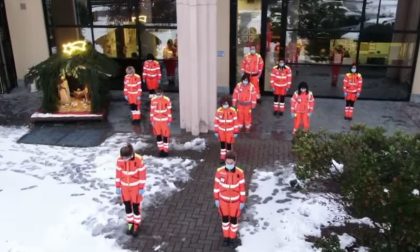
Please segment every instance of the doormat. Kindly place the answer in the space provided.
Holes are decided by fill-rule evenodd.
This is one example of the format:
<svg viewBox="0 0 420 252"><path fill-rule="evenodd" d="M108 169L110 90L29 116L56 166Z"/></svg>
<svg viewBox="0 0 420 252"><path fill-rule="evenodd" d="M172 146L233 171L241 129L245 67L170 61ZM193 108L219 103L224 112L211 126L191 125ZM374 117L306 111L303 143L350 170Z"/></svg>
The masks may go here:
<svg viewBox="0 0 420 252"><path fill-rule="evenodd" d="M18 143L32 144L51 145L57 146L76 147L92 147L100 145L107 137L110 131L110 127L88 127L85 125L81 127L78 125L43 125L41 126L35 126L35 128L31 129L30 132L23 136L18 140Z"/></svg>

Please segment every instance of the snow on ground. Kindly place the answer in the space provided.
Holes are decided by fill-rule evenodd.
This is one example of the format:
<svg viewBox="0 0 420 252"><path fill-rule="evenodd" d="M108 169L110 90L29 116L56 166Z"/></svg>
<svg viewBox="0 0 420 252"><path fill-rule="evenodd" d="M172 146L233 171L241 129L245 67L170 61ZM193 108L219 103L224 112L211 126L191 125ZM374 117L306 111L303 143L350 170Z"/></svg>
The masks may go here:
<svg viewBox="0 0 420 252"><path fill-rule="evenodd" d="M174 139L172 139L170 147L174 149L179 151L190 150L201 151L205 150L206 146L205 139L201 138L196 138L191 141L189 141L183 144L179 143Z"/></svg>
<svg viewBox="0 0 420 252"><path fill-rule="evenodd" d="M351 236L346 233L342 233L344 234L338 236L340 244L340 248L344 250L345 249L352 246L356 241L356 239L355 238Z"/></svg>
<svg viewBox="0 0 420 252"><path fill-rule="evenodd" d="M139 140L132 134L117 134L107 139L101 146L90 148L75 148L20 144L15 142L27 132L27 128L16 128L0 127L0 200L1 204L0 227L0 251L22 252L55 251L122 251L115 243L115 239L122 241L129 239L124 233L125 224L123 207L115 193L115 163L121 146L128 141ZM146 192L143 208L155 204L180 189L175 182L186 182L189 178L189 172L197 164L192 160L174 157L164 159L151 156L144 156L148 174ZM134 146L144 148L148 146L140 140ZM144 221L147 221L147 210L143 215Z"/></svg>
<svg viewBox="0 0 420 252"><path fill-rule="evenodd" d="M242 244L237 250L241 252L256 251L283 251L294 252L315 251L311 243L305 241L305 236L321 236L321 226L335 225L336 226L343 225L347 220L352 219L346 212L338 195L327 193L311 193L293 192L290 188L289 181L295 178L292 165L284 166L277 164L277 170L275 172L271 171L255 170L251 182L247 207L240 225L240 235Z"/></svg>

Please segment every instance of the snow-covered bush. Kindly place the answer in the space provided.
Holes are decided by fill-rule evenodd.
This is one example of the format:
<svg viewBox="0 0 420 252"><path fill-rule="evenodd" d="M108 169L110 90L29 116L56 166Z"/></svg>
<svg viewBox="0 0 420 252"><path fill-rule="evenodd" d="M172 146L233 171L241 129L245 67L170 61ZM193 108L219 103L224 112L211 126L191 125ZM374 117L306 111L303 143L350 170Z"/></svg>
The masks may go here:
<svg viewBox="0 0 420 252"><path fill-rule="evenodd" d="M355 215L368 216L377 223L380 234L374 246L381 250L404 251L415 251L420 248L420 198L417 192L420 184L420 135L409 135L402 133L397 133L393 135L386 135L382 128L368 128L358 125L349 132L343 133L328 133L324 132L316 133L298 134L294 140L293 151L297 160L296 168L298 177L306 179L314 179L327 176L339 181L344 198L349 203ZM342 173L331 172L331 163L332 159L344 165Z"/></svg>

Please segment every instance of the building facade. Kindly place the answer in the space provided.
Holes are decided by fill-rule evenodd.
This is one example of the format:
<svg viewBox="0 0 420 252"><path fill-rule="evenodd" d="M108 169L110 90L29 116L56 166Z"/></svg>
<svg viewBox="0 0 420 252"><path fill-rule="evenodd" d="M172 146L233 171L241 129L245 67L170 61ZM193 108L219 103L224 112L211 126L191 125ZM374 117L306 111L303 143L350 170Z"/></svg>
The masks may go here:
<svg viewBox="0 0 420 252"><path fill-rule="evenodd" d="M306 80L317 97L342 98L341 80L352 64L357 64L365 82L362 98L379 100L420 101L420 66L419 61L420 1L414 0L191 0L0 0L5 2L5 7L12 48L7 50L13 53L17 79L22 79L28 68L38 63L59 50L65 42L82 39L92 42L97 50L117 60L121 66L120 76L115 81L114 89L120 89L125 66L133 64L138 72L148 53L154 55L161 63L163 74L162 87L167 90L180 92L181 114L181 127L188 128L194 123L194 131L207 131L211 126L211 110L206 109L210 103L216 107L216 91L230 92L240 77L240 64L243 57L249 50L250 46L255 46L265 61L264 73L260 83L264 94L270 94L269 75L272 67L282 58L292 67L294 76L293 85ZM334 72L338 72L338 84L332 85ZM189 99L191 95L201 97L198 99ZM9 37L2 34L2 42ZM194 112L188 110L201 107ZM168 57L167 48L171 50Z"/></svg>

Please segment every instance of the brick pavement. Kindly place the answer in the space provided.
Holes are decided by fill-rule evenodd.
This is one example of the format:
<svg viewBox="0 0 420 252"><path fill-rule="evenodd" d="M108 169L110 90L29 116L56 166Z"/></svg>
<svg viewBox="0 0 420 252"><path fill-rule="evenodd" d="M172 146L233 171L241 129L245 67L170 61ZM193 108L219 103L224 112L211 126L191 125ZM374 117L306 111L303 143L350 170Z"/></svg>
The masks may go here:
<svg viewBox="0 0 420 252"><path fill-rule="evenodd" d="M213 199L213 182L215 171L219 166L219 144L212 135L206 135L208 148L202 153L190 151L186 153L175 152L171 155L182 155L197 160L204 159L204 162L198 162L198 166L191 173L191 180L183 186L183 190L176 193L159 206L149 208L144 210L144 220L139 237L131 239L128 243L120 244L124 248L140 251L164 251L168 252L175 251L233 251L222 247L221 224ZM287 163L293 158L290 153L291 141L275 137L263 139L257 139L258 134L255 132L250 134L240 136L236 145L239 166L245 170L247 184L249 184L252 173L255 168L273 164L277 160L281 160ZM144 154L152 154L148 151ZM160 249L154 250L160 245Z"/></svg>

